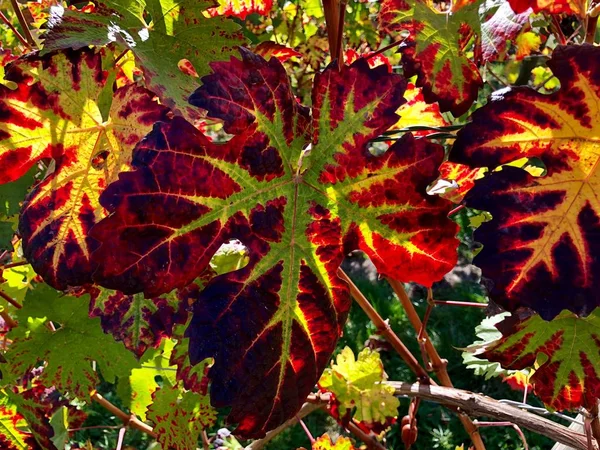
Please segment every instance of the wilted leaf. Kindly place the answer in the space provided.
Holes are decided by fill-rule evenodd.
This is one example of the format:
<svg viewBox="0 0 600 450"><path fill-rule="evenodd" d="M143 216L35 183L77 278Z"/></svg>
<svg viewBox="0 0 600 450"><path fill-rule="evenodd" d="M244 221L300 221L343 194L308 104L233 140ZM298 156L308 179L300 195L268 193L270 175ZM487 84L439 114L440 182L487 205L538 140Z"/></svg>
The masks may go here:
<svg viewBox="0 0 600 450"><path fill-rule="evenodd" d="M351 410L355 408L354 419L367 425L376 423L385 424L389 418L395 418L398 413L399 401L394 395L394 388L381 383L387 378L384 373L382 363L378 353L367 348L361 351L356 359L350 347L345 347L337 357L331 369L326 369L319 381L319 387L332 393L339 404L340 416L344 416L347 410Z"/></svg>
<svg viewBox="0 0 600 450"><path fill-rule="evenodd" d="M474 262L494 284L490 293L492 298L510 311L525 306L534 309L545 319L552 319L564 309L583 315L590 313L600 302L600 249L596 237L600 230L597 194L599 178L597 144L600 134L600 67L593 62L600 56L600 50L590 45L558 47L548 65L561 82L561 89L550 95L543 95L527 88L498 92L490 103L477 111L469 124L460 132L450 155L451 160L476 166L492 167L522 158L539 157L546 166L547 176L535 177L523 170L512 167L504 167L476 182L466 199L467 206L491 212L494 220L481 224L474 237L485 245Z"/></svg>
<svg viewBox="0 0 600 450"><path fill-rule="evenodd" d="M210 427L216 422L217 414L210 404L209 397L192 392L182 392L177 386L173 387L165 386L156 390L153 395L153 403L148 407L147 418L155 424L154 431L157 435L157 440L165 449L182 450L196 449L199 434L206 428Z"/></svg>
<svg viewBox="0 0 600 450"><path fill-rule="evenodd" d="M466 55L464 48L472 34L479 34L478 2L468 5L451 15L436 11L424 0L384 0L381 5L379 20L381 29L389 33L406 32L411 33L401 48L403 69L407 78L417 74L417 86L422 87L425 100L430 103L438 102L442 112L451 111L454 116L459 116L466 112L477 97L478 91L484 85L476 66Z"/></svg>
<svg viewBox="0 0 600 450"><path fill-rule="evenodd" d="M600 397L600 309L595 309L588 317L583 318L565 310L550 322L546 322L538 315L521 318L517 315L506 319L498 325L503 337L487 346L481 356L490 360L498 362L506 369L523 369L539 365L530 380L538 397L548 405L556 410L573 409L582 406L588 407L595 403Z"/></svg>
<svg viewBox="0 0 600 450"><path fill-rule="evenodd" d="M180 62L186 59L201 77L209 71L209 62L218 59L227 59L233 52L236 46L245 44L237 24L222 17L206 18L203 12L216 4L211 0L161 0L153 2L126 0L103 0L104 7L92 14L58 9L53 14L49 32L45 36L44 47L45 51L71 47L77 49L91 44L100 45L116 42L131 49L143 71L147 87L159 96L162 102L177 112L195 119L199 117L198 110L189 106L187 99L198 83L198 79L179 69ZM152 23L146 23L147 12L153 17Z"/></svg>
<svg viewBox="0 0 600 450"><path fill-rule="evenodd" d="M224 120L224 131L235 136L226 144L214 144L180 117L157 126L139 146L134 157L135 172L125 173L103 193L102 204L114 213L95 226L93 236L103 243L93 256L103 263L96 275L99 283L131 293L142 290L150 297L189 283L205 268L220 245L235 237L247 247L250 261L245 268L212 279L194 302L194 317L188 330L190 362L195 363L214 356L215 363L210 370L212 403L218 407L231 406L230 420L239 423L238 433L255 437L289 419L301 406L330 357L350 306L347 287L335 274L347 251L360 249L370 256L381 273L405 281L412 280L429 286L455 265L456 256L456 227L446 216L452 204L424 193L444 155L441 146L406 136L380 157L372 156L366 145L398 119L394 112L402 102L405 81L381 67L370 69L364 59L340 70L332 66L316 76L311 124L308 110L297 103L281 63L273 58L269 62L242 49L243 60L213 64L214 74L203 78L204 84L192 97L192 103L209 110L209 116ZM375 87L367 91L357 88L368 84ZM311 144L310 155L303 150Z"/></svg>
<svg viewBox="0 0 600 450"><path fill-rule="evenodd" d="M93 269L90 259L93 243L87 236L88 229L105 214L97 199L108 183L116 179L118 172L128 168L133 147L150 129L154 122L166 117L167 110L152 100L154 94L133 84L115 91L108 120L103 120L98 103L106 84L106 72L102 70L102 55L89 50L60 52L42 57L32 57L14 64L8 77L19 85L16 91L0 86L0 108L4 109L0 122L0 164L7 168L0 173L0 183L17 179L39 159L52 157L55 162L54 170L30 193L22 209L19 227L25 256L48 284L61 289L90 282Z"/></svg>
<svg viewBox="0 0 600 450"><path fill-rule="evenodd" d="M54 386L62 392L69 392L83 400L87 399L99 381L98 375L91 365L94 360L106 381L113 382L117 376L128 376L132 368L138 365L133 355L111 337L103 332L98 319L88 318L89 299L87 295L78 298L67 296L61 297L59 292L41 283L35 290L28 291L23 307L16 313L19 326L11 331L8 335L13 341L5 356L8 363L1 366L5 382L13 382L33 368L45 362L44 368L38 379L47 386ZM45 325L49 320L57 324L55 332Z"/></svg>

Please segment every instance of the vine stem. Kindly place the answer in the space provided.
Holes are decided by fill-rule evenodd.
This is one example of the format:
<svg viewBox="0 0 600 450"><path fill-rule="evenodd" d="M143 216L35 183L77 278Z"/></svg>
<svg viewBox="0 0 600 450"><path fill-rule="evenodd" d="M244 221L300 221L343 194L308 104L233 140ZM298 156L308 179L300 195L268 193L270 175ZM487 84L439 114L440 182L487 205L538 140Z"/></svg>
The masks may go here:
<svg viewBox="0 0 600 450"><path fill-rule="evenodd" d="M17 18L25 36L24 36L26 40L29 44L31 49L37 48L37 45L32 35L26 20L25 19L19 5L16 0L10 0L14 11Z"/></svg>
<svg viewBox="0 0 600 450"><path fill-rule="evenodd" d="M517 432L524 446L524 450L530 450L525 436L519 426L514 424L510 422L495 422L475 421L474 423L480 427L502 427L506 426L511 427Z"/></svg>
<svg viewBox="0 0 600 450"><path fill-rule="evenodd" d="M157 436L151 427L138 419L134 416L128 414L121 410L103 397L98 393L96 392L91 395L91 399L99 404L115 416L122 420L124 424L129 426L151 436L151 437L156 438Z"/></svg>
<svg viewBox="0 0 600 450"><path fill-rule="evenodd" d="M4 291L0 290L0 296L10 304L16 308L19 309L23 308L22 307L22 305L21 305L11 297L7 294Z"/></svg>
<svg viewBox="0 0 600 450"><path fill-rule="evenodd" d="M447 369L447 360L443 360L424 329L423 324L403 285L399 281L388 278L388 282L398 297L407 314L408 318L416 332L422 333L423 343L424 349L441 384L446 387L452 388L453 384L449 376ZM459 418L465 429L471 438L476 450L485 450L485 446L476 425L472 421L466 414L459 413Z"/></svg>
<svg viewBox="0 0 600 450"><path fill-rule="evenodd" d="M24 260L22 261L6 264L0 267L1 269L5 269L17 267L29 264L28 261Z"/></svg>
<svg viewBox="0 0 600 450"><path fill-rule="evenodd" d="M20 42L28 49L31 50L32 48L31 46L22 35L12 24L9 19L5 16L5 14L0 11L0 18L11 30L15 35Z"/></svg>
<svg viewBox="0 0 600 450"><path fill-rule="evenodd" d="M462 301L440 300L433 300L433 302L437 305L455 306L466 307L471 307L484 309L488 307L487 303L468 302Z"/></svg>
<svg viewBox="0 0 600 450"><path fill-rule="evenodd" d="M435 383L429 376L427 372L419 363L411 352L394 332L386 321L381 317L362 293L349 277L342 269L338 269L338 276L348 284L351 296L361 308L376 327L379 333L384 336L409 367L417 376L422 383Z"/></svg>

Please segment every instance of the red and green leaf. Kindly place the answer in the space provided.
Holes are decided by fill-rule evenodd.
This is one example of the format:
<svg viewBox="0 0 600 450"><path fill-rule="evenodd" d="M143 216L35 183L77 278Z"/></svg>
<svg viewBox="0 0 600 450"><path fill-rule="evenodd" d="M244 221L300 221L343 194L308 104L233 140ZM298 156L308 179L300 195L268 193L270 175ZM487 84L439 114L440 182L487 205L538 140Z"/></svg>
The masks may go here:
<svg viewBox="0 0 600 450"><path fill-rule="evenodd" d="M301 57L302 54L295 50L287 46L270 41L266 41L261 43L254 48L254 53L258 54L267 60L272 57L276 57L279 61L284 62L288 60L293 57Z"/></svg>
<svg viewBox="0 0 600 450"><path fill-rule="evenodd" d="M587 318L580 317L568 311L563 311L550 322L546 322L538 315L512 316L497 325L503 334L502 338L488 345L480 356L499 363L506 369L522 369L538 366L529 381L533 385L536 395L551 408L559 410L574 409L582 406L589 407L597 402L600 396L600 309L595 309Z"/></svg>
<svg viewBox="0 0 600 450"><path fill-rule="evenodd" d="M2 390L0 393L0 445L2 449L9 450L26 450L31 448L31 437L28 431L28 425L24 418L17 410L17 406L13 401L12 397L9 392Z"/></svg>
<svg viewBox="0 0 600 450"><path fill-rule="evenodd" d="M92 235L102 243L93 256L102 263L95 277L100 284L129 293L142 291L150 297L190 283L206 266L221 243L237 238L249 249L249 265L239 270L213 278L196 297L193 319L185 335L190 339L189 359L194 364L211 357L216 360L210 370L212 403L217 407L231 406L230 421L239 423L238 432L246 436L259 436L293 416L315 384L332 353L349 309L348 287L335 274L348 250L363 249L382 274L404 281L412 280L429 286L452 268L456 260L456 227L447 217L451 203L425 193L444 155L441 146L406 136L380 157L372 156L366 144L399 119L394 113L402 102L405 81L381 67L371 70L363 59L341 69L332 66L316 77L313 93L312 122L308 110L296 101L281 63L273 58L269 62L243 49L241 60L213 64L214 71L191 98L191 102L209 111L209 116L223 120L225 132L235 136L225 144L214 144L181 117L158 125L137 148L134 157L135 172L125 173L102 194L101 203L113 213L94 227ZM368 84L375 88L367 90L357 88Z"/></svg>
<svg viewBox="0 0 600 450"><path fill-rule="evenodd" d="M157 435L157 440L165 449L182 450L189 450L197 447L198 437L202 431L212 426L216 421L217 413L210 404L208 396L202 395L192 392L182 392L177 386L173 387L163 386L155 391L152 396L154 402L149 406L146 417L156 425L153 430Z"/></svg>
<svg viewBox="0 0 600 450"><path fill-rule="evenodd" d="M561 89L550 95L544 95L527 88L497 92L490 102L474 114L471 123L460 132L450 155L452 160L474 166L493 167L523 158L539 157L546 166L547 176L535 177L518 168L504 167L476 182L466 199L468 206L490 212L494 220L481 224L474 237L485 245L474 261L494 283L490 293L493 299L511 311L523 306L532 308L545 319L550 320L565 309L584 316L600 305L600 250L596 237L600 229L600 209L597 198L599 156L596 151L600 130L598 119L600 115L600 67L593 62L600 57L600 50L590 45L557 48L548 65L561 82Z"/></svg>
<svg viewBox="0 0 600 450"><path fill-rule="evenodd" d="M71 47L77 49L91 45L103 45L114 42L124 45L132 51L144 75L146 86L160 97L162 103L185 116L195 120L200 117L199 111L188 104L188 98L198 83L197 74L204 75L209 72L209 62L218 59L226 59L232 54L237 46L245 43L237 24L222 17L204 17L205 10L216 5L212 0L160 0L155 2L103 0L103 7L92 13L87 13L65 10L54 16L49 31L45 36L44 47L45 51ZM179 70L181 61L188 62L193 70ZM152 16L152 22L146 23L148 15Z"/></svg>
<svg viewBox="0 0 600 450"><path fill-rule="evenodd" d="M466 112L477 97L479 89L484 85L476 66L467 56L465 47L473 34L479 34L478 2L470 4L451 15L434 10L425 0L384 0L381 5L381 9L379 17L380 27L383 31L396 35L400 32L410 32L409 36L401 47L403 68L407 78L417 74L417 86L423 88L423 95L428 103L438 102L442 112L450 111L455 116L459 116Z"/></svg>
<svg viewBox="0 0 600 450"><path fill-rule="evenodd" d="M9 76L19 87L14 91L0 86L0 107L3 111L0 121L0 163L7 168L0 176L3 182L14 180L42 158L54 158L54 170L31 192L22 208L19 229L23 242L24 254L41 276L52 286L63 289L70 285L80 285L90 282L93 269L90 256L94 244L86 234L93 224L105 214L98 201L100 194L119 172L129 167L133 147L148 132L155 121L166 117L167 109L153 101L153 94L138 86L130 85L115 91L107 121L102 117L100 101L106 87L107 75L102 68L102 54L89 50L61 52L19 61L12 66Z"/></svg>
<svg viewBox="0 0 600 450"><path fill-rule="evenodd" d="M521 32L532 14L531 9L527 8L522 12L518 14L513 11L508 1L504 1L498 8L490 18L481 24L481 59L484 64L504 56L508 42L514 41Z"/></svg>

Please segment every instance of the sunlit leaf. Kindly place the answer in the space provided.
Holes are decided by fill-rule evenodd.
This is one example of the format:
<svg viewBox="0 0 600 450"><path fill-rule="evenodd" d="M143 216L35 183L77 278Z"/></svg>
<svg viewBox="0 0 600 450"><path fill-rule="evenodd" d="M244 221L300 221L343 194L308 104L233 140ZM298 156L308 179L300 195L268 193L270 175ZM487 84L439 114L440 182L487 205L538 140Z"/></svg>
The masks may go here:
<svg viewBox="0 0 600 450"><path fill-rule="evenodd" d="M217 0L220 6L208 9L208 13L212 16L233 16L241 19L245 19L247 15L255 13L262 15L267 15L273 7L273 0Z"/></svg>
<svg viewBox="0 0 600 450"><path fill-rule="evenodd" d="M334 443L329 435L326 433L314 441L312 445L312 450L356 450L351 440L348 438L340 436L336 439Z"/></svg>
<svg viewBox="0 0 600 450"><path fill-rule="evenodd" d="M600 137L600 67L593 62L600 56L600 50L590 45L558 47L548 65L561 82L561 90L549 95L544 95L528 88L501 91L492 97L492 101L474 114L471 123L460 132L450 155L451 160L476 166L492 167L522 158L541 158L548 175L536 178L520 168L505 167L476 182L466 199L468 206L490 212L494 220L484 223L476 232L474 238L485 245L474 261L494 283L490 293L494 300L511 311L523 306L532 308L548 321L565 309L578 314L589 314L600 302L600 250L596 237L600 230L597 194L599 181L597 142Z"/></svg>
<svg viewBox="0 0 600 450"><path fill-rule="evenodd" d="M239 424L238 433L255 437L289 419L301 406L331 356L350 305L347 287L335 272L348 251L359 248L369 255L382 275L431 285L456 263L456 226L446 217L452 204L440 198L426 195L425 188L432 181L444 155L441 146L407 135L379 158L368 152L367 143L399 119L394 113L403 100L404 80L381 67L371 70L363 59L340 70L333 66L316 76L313 93L312 122L308 109L297 103L282 65L277 59L265 60L242 49L242 60L212 64L215 73L202 79L204 83L191 98L192 103L209 110L209 116L223 120L225 132L235 136L225 144L214 144L181 118L158 125L138 147L134 157L135 172L124 173L104 192L101 203L113 213L94 227L93 236L102 243L93 258L103 262L95 278L101 284L130 293L143 290L149 297L188 284L204 269L221 244L235 238L247 246L250 262L242 269L213 278L194 303L194 317L185 335L190 339L189 358L193 364L212 357L216 360L210 371L212 404L218 407L231 406L230 420ZM367 90L358 88L368 83L375 88Z"/></svg>
<svg viewBox="0 0 600 450"><path fill-rule="evenodd" d="M532 7L534 12L544 12L552 14L573 14L581 17L585 15L586 11L586 0L508 0L511 6L516 13L521 13Z"/></svg>
<svg viewBox="0 0 600 450"><path fill-rule="evenodd" d="M28 429L27 423L21 414L18 413L16 404L12 400L8 393L4 390L0 390L0 444L3 450L27 450L31 448L31 437L27 431Z"/></svg>
<svg viewBox="0 0 600 450"><path fill-rule="evenodd" d="M413 83L409 83L404 96L407 102L396 111L400 118L392 128L396 129L400 129L413 126L439 127L449 125L441 113L437 103L428 103L426 102L421 88L417 88ZM435 131L422 131L413 132L416 136L425 136Z"/></svg>

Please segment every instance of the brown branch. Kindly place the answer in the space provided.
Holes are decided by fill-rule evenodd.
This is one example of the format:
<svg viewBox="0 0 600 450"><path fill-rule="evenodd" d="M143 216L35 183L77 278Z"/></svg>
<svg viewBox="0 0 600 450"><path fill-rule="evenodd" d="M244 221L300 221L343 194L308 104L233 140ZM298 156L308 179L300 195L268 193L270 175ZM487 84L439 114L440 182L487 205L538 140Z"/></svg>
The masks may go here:
<svg viewBox="0 0 600 450"><path fill-rule="evenodd" d="M574 431L560 424L480 394L448 387L398 382L385 382L395 388L396 395L406 395L410 397L417 396L424 400L458 408L470 416L477 417L491 417L503 421L508 421L520 427L548 437L556 441L579 450L588 450L587 437L583 434ZM593 449L598 450L598 446L594 444Z"/></svg>
<svg viewBox="0 0 600 450"><path fill-rule="evenodd" d="M3 320L4 318L5 325L9 328L7 329L12 329L16 327L18 325L16 321L10 317L6 310L2 310L1 312L0 310L0 318L1 316Z"/></svg>
<svg viewBox="0 0 600 450"><path fill-rule="evenodd" d="M365 432L352 420L347 424L346 429L351 433L359 438L363 442L364 442L369 450L386 450L384 446L378 441L375 435L371 433L369 434Z"/></svg>
<svg viewBox="0 0 600 450"><path fill-rule="evenodd" d="M32 35L26 20L25 19L19 5L16 0L10 0L14 11L16 16L23 31L25 39L29 44L31 48L37 48L37 45Z"/></svg>
<svg viewBox="0 0 600 450"><path fill-rule="evenodd" d="M388 323L384 321L366 298L349 277L342 269L338 269L338 276L348 283L351 295L356 302L366 314L376 327L379 333L388 341L409 367L419 378L420 382L427 383L429 382L434 383L429 376L426 370L422 367L414 356L390 327Z"/></svg>
<svg viewBox="0 0 600 450"><path fill-rule="evenodd" d="M298 423L298 420L319 409L323 408L326 405L325 400L321 401L320 400L315 403L305 403L296 416L290 419L278 427L266 433L265 437L261 439L253 441L251 444L246 447L246 450L260 450L270 441L276 436L284 430Z"/></svg>
<svg viewBox="0 0 600 450"><path fill-rule="evenodd" d="M399 281L387 278L389 283L398 297L406 312L409 320L415 331L423 332L423 345L433 368L441 384L447 387L454 387L447 371L447 361L442 359L430 339L426 331L424 331L423 324L403 286ZM465 429L471 438L476 450L485 450L485 446L477 428L467 415L459 413L459 418Z"/></svg>
<svg viewBox="0 0 600 450"><path fill-rule="evenodd" d="M15 35L20 42L28 49L30 50L31 49L31 45L27 42L20 32L15 28L7 17L0 10L0 20L2 20L10 29Z"/></svg>
<svg viewBox="0 0 600 450"><path fill-rule="evenodd" d="M16 308L19 309L23 308L22 307L19 303L7 294L4 291L0 290L0 296L10 304Z"/></svg>
<svg viewBox="0 0 600 450"><path fill-rule="evenodd" d="M23 261L15 262L6 264L0 267L2 269L7 269L22 266L29 264L29 262L25 260Z"/></svg>
<svg viewBox="0 0 600 450"><path fill-rule="evenodd" d="M530 450L525 436L519 426L507 421L499 422L473 421L479 427L511 427L516 431L520 438L524 446L524 450Z"/></svg>
<svg viewBox="0 0 600 450"><path fill-rule="evenodd" d="M97 393L94 393L91 397L91 399L99 404L118 418L123 421L123 423L131 427L151 436L156 439L157 435L150 426L135 417L124 412Z"/></svg>
<svg viewBox="0 0 600 450"><path fill-rule="evenodd" d="M591 431L594 438L600 446L600 420L598 416L599 412L598 402L594 401L592 405L588 409L590 417L590 421Z"/></svg>

